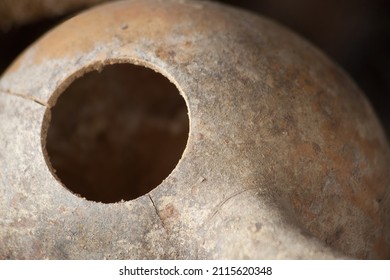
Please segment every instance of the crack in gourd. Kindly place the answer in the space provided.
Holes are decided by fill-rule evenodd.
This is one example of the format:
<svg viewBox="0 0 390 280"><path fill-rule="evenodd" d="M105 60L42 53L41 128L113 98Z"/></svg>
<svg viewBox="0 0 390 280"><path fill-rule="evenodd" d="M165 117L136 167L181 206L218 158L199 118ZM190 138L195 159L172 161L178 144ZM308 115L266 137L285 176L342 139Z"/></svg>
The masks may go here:
<svg viewBox="0 0 390 280"><path fill-rule="evenodd" d="M160 221L163 228L167 231L167 230L164 223L163 219L161 217L156 205L155 204L150 194L147 194L147 195L149 198L155 210L156 214Z"/></svg>
<svg viewBox="0 0 390 280"><path fill-rule="evenodd" d="M4 94L18 97L23 98L23 99L32 101L42 106L47 107L48 107L48 105L47 103L33 97L27 94L18 93L13 91L9 89L0 88L0 93L4 93Z"/></svg>

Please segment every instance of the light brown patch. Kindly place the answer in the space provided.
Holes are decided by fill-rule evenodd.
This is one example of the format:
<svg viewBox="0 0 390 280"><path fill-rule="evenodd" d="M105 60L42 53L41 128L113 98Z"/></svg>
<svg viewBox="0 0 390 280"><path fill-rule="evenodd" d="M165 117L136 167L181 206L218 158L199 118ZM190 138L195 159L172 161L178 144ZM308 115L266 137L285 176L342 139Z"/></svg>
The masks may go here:
<svg viewBox="0 0 390 280"><path fill-rule="evenodd" d="M168 204L160 213L160 218L164 221L169 219L178 217L179 216L179 212L176 209L172 204Z"/></svg>

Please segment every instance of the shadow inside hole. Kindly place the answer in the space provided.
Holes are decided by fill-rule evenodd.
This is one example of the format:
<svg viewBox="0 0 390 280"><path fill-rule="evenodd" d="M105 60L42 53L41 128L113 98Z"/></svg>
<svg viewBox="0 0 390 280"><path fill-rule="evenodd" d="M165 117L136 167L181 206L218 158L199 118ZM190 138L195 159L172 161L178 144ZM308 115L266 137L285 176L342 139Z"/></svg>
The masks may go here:
<svg viewBox="0 0 390 280"><path fill-rule="evenodd" d="M189 124L186 104L176 87L166 78L150 69L129 64L106 65L101 72L90 72L75 81L61 94L51 112L51 120L48 128L46 147L49 159L58 179L71 191L89 200L109 203L133 199L145 194L160 184L171 172L179 161L187 143Z"/></svg>

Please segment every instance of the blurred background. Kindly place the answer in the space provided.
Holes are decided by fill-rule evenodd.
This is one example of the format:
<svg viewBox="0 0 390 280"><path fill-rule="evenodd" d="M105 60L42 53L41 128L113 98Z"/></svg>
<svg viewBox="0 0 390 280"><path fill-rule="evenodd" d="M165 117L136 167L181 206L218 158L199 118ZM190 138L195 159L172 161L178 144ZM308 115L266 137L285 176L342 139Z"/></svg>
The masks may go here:
<svg viewBox="0 0 390 280"><path fill-rule="evenodd" d="M390 136L390 112L388 108L390 99L390 9L388 9L388 0L248 0L220 0L220 2L246 9L274 20L288 27L318 47L349 73L349 74L365 93L376 111L385 129L388 136ZM0 75L18 54L45 32L54 26L84 9L100 2L106 2L111 0L68 0L64 1L50 0L0 0Z"/></svg>

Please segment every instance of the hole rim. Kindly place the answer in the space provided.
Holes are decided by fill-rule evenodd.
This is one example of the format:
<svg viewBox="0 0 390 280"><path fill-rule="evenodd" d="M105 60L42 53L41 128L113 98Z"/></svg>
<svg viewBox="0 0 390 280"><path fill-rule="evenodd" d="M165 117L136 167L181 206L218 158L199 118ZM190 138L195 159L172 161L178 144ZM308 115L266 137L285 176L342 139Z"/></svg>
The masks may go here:
<svg viewBox="0 0 390 280"><path fill-rule="evenodd" d="M121 204L138 200L149 196L154 191L155 191L174 175L180 168L185 157L186 158L190 148L192 140L192 114L187 94L183 90L179 83L168 71L157 65L141 59L123 58L111 58L103 61L97 60L86 64L72 72L62 79L62 80L50 95L47 101L47 105L41 121L41 131L40 135L41 143L41 151L45 162L50 174L54 177L55 181L68 193L80 200L96 204L112 205ZM133 66L140 66L152 70L156 73L161 75L174 85L180 95L184 100L187 112L188 126L188 134L184 149L180 157L175 166L171 171L161 182L146 193L133 199L126 200L122 199L118 201L110 202L95 201L87 198L73 191L64 184L57 174L51 162L49 154L46 147L49 128L50 127L52 111L61 95L70 87L72 83L81 78L85 75L94 71L98 71L99 73L104 70L104 67L114 65L116 64L129 64Z"/></svg>

